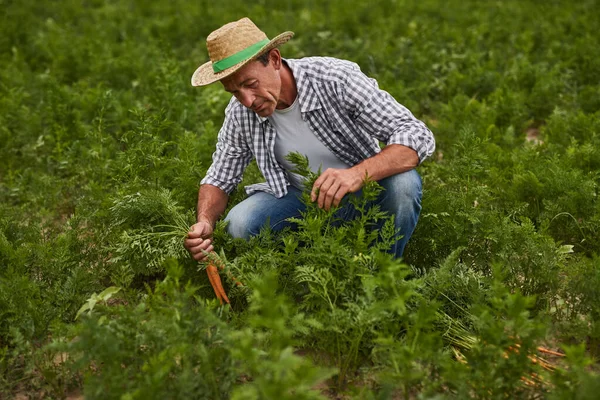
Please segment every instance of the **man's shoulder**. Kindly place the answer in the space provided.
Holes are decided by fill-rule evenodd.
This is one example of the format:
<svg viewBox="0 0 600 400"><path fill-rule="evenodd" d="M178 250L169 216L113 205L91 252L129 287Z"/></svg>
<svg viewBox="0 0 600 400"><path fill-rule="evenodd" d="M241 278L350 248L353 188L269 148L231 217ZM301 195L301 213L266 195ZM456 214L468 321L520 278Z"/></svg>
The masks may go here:
<svg viewBox="0 0 600 400"><path fill-rule="evenodd" d="M249 109L244 107L233 95L225 109L225 119L222 126L227 128L226 130L236 129L240 128L245 129L252 127L261 122L261 118Z"/></svg>
<svg viewBox="0 0 600 400"><path fill-rule="evenodd" d="M237 100L235 96L231 96L231 98L228 104L225 109L226 120L228 118L237 124L239 124L243 121L249 120L253 118L259 118L254 112L244 106Z"/></svg>
<svg viewBox="0 0 600 400"><path fill-rule="evenodd" d="M312 80L340 82L344 82L348 78L348 74L353 72L360 71L360 67L355 63L351 61L330 57L314 56L297 59L285 59L288 63L295 75L302 74Z"/></svg>
<svg viewBox="0 0 600 400"><path fill-rule="evenodd" d="M338 69L344 69L348 68L355 69L359 69L358 65L354 62L347 60L332 57L322 56L310 56L297 59L286 59L287 62L292 63L306 69L327 69L331 68Z"/></svg>
<svg viewBox="0 0 600 400"><path fill-rule="evenodd" d="M238 114L247 109L234 97L236 96L231 96L230 100L225 109L225 113L229 115L234 114Z"/></svg>

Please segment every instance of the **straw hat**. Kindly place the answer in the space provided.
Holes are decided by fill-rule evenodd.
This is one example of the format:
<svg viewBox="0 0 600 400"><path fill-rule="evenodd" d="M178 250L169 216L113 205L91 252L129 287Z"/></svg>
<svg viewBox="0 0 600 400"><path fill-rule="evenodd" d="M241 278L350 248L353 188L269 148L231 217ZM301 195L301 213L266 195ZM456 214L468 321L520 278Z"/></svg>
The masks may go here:
<svg viewBox="0 0 600 400"><path fill-rule="evenodd" d="M191 82L192 86L204 86L222 79L232 74L257 57L292 38L294 32L285 32L270 40L249 18L243 18L237 21L229 23L211 33L207 38L207 49L211 60L197 68L192 77Z"/></svg>

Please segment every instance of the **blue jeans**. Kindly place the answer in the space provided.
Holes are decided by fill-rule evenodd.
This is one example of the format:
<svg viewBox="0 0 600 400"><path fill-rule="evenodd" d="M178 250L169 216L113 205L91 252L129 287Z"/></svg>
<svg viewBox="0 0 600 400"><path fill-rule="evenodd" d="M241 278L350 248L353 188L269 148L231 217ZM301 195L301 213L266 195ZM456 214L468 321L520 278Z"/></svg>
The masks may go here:
<svg viewBox="0 0 600 400"><path fill-rule="evenodd" d="M292 186L288 186L288 193L283 197L279 199L268 193L260 192L253 194L232 208L226 217L228 233L234 237L246 239L258 234L269 220L272 231L279 231L292 224L287 219L293 217L299 217L306 207L301 200L301 191ZM422 184L419 175L415 169L383 179L378 182L384 189L375 202L383 210L394 216L395 227L399 234L397 239L390 251L396 258L400 258L408 241L414 230L421 210ZM349 219L356 215L347 201L340 209L338 215L345 219Z"/></svg>

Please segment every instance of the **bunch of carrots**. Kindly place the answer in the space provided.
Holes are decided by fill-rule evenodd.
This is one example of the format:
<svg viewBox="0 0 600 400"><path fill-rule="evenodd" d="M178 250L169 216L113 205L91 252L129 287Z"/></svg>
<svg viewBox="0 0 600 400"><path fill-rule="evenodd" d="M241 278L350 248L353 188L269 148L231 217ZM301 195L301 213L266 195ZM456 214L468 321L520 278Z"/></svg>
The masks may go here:
<svg viewBox="0 0 600 400"><path fill-rule="evenodd" d="M552 362L536 354L529 354L528 359L534 364L540 365L543 368L548 371L554 371L556 367ZM526 385L532 387L538 387L546 383L540 375L532 372L529 376L522 376L521 381ZM540 346L536 348L538 352L550 355L556 357L565 357L565 354L547 349L547 348ZM519 353L521 346L517 343L513 346L509 346L502 356L507 359L511 353ZM456 360L464 364L468 363L465 357L456 347L452 347Z"/></svg>
<svg viewBox="0 0 600 400"><path fill-rule="evenodd" d="M222 285L219 273L219 268L221 271L225 271L225 265L219 260L215 257L210 257L208 264L206 268L208 278L215 293L217 298L221 304L225 303L230 304L230 302ZM242 286L242 283L232 276L230 272L227 272L229 278L238 286Z"/></svg>

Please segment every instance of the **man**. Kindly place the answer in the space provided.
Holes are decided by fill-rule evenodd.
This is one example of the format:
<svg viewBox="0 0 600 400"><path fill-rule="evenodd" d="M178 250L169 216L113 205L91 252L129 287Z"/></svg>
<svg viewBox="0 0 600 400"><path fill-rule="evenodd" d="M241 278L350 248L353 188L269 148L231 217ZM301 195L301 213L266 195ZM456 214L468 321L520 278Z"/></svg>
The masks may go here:
<svg viewBox="0 0 600 400"><path fill-rule="evenodd" d="M200 261L213 250L212 235L215 223L225 211L229 194L237 186L247 165L254 157L267 182L246 187L249 197L231 209L226 218L228 232L235 237L247 238L258 233L267 222L275 232L288 225L287 218L300 216L305 207L301 201L302 178L291 172L293 167L285 158L290 151L297 151L308 156L310 168L315 172L321 167L323 172L312 186L311 200L326 210L339 205L345 194L359 192L366 176L379 182L385 189L377 201L381 208L392 214L400 234L391 251L399 258L416 225L421 207L421 180L414 168L434 151L435 145L432 133L404 107L399 104L386 92L379 89L375 80L364 75L355 63L326 57L312 57L296 60L283 59L277 47L290 39L294 33L286 32L270 40L247 17L219 28L206 38L210 60L198 68L192 78L192 86L202 86L218 81L234 96L226 109L212 163L201 183L198 196L197 223L191 227L184 245L195 259ZM386 146L382 150L378 142L383 142Z"/></svg>

